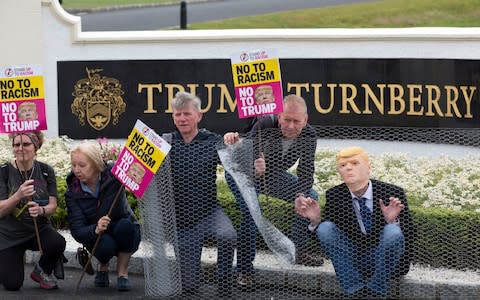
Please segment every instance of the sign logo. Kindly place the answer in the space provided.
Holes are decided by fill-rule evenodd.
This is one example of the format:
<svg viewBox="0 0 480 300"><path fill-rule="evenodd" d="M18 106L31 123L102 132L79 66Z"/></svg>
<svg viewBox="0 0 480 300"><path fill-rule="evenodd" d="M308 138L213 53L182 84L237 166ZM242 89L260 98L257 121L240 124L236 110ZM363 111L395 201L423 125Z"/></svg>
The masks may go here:
<svg viewBox="0 0 480 300"><path fill-rule="evenodd" d="M248 53L244 52L243 51L240 55L240 61L245 62L249 60L249 58Z"/></svg>
<svg viewBox="0 0 480 300"><path fill-rule="evenodd" d="M98 131L103 129L112 121L113 126L118 124L120 115L125 111L126 105L122 97L124 93L118 80L114 78L103 76L99 74L104 69L90 69L86 68L88 78L80 79L75 85L75 89L73 93L74 99L71 108L73 114L77 116L81 125L85 126L85 118L91 127Z"/></svg>
<svg viewBox="0 0 480 300"><path fill-rule="evenodd" d="M6 68L5 71L5 76L8 77L12 77L13 75L13 70L10 68Z"/></svg>

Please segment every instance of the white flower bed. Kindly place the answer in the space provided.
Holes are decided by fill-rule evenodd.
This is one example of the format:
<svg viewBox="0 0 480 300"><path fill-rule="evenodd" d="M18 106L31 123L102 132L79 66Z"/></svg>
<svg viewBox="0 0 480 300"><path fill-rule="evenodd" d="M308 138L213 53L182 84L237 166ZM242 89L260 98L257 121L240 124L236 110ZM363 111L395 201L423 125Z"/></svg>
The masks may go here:
<svg viewBox="0 0 480 300"><path fill-rule="evenodd" d="M58 178L65 178L70 171L71 167L70 158L70 150L77 141L72 140L65 136L60 137L45 137L44 144L37 153L37 160L47 163L53 167ZM97 140L102 146L102 153L105 160L110 161L117 157L123 145L112 143L105 139L99 139ZM7 135L0 135L0 162L4 163L11 160L13 157L11 142Z"/></svg>
<svg viewBox="0 0 480 300"><path fill-rule="evenodd" d="M480 212L480 154L470 154L457 158L441 155L437 157L415 157L411 155L402 153L383 153L371 155L373 174L374 178L402 186L406 191L411 206L436 207L442 207L457 210L466 209ZM38 153L38 160L48 163L55 169L56 175L60 178L64 178L70 170L70 162L69 151L75 142L67 137L50 137L45 139L45 143ZM317 152L316 166L315 187L322 198L327 189L342 182L335 169L335 155L338 149L319 148ZM114 160L121 151L123 144L110 142L106 139L99 139L98 142L102 145L103 155L106 160ZM11 142L6 135L1 135L0 140L0 161L5 162L12 158L12 151Z"/></svg>
<svg viewBox="0 0 480 300"><path fill-rule="evenodd" d="M411 205L427 207L441 207L456 210L466 209L480 212L480 168L480 155L471 154L456 158L443 155L436 157L416 157L402 153L384 153L380 155L369 155L372 163L372 178L396 184L404 188ZM327 150L323 149L317 152L315 185L319 194L322 195L329 188L342 182L336 171L335 158L336 150Z"/></svg>

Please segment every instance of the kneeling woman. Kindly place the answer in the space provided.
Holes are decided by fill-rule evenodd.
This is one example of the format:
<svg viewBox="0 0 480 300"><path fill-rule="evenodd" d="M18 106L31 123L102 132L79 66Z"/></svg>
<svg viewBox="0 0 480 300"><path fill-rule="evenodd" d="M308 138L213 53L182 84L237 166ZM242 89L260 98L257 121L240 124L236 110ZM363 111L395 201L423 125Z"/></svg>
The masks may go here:
<svg viewBox="0 0 480 300"><path fill-rule="evenodd" d="M128 203L123 186L111 173L112 165L106 165L102 159L99 146L93 143L85 142L75 146L71 152L72 173L67 176L67 190L65 194L65 198L68 210L68 218L72 235L78 242L82 244L91 252L99 235L101 235L97 248L93 254L100 263L94 282L97 287L109 287L108 271L109 267L108 263L113 256L117 256L117 290L122 291L127 291L131 289L131 285L128 279L128 267L131 256L138 248L140 241L140 230L139 225ZM120 188L121 190L118 199L110 215L107 214Z"/></svg>
<svg viewBox="0 0 480 300"><path fill-rule="evenodd" d="M41 256L30 275L31 279L39 283L40 289L58 289L54 275L61 278L55 271L55 267L62 258L66 243L62 235L53 228L49 217L55 213L57 206L57 189L55 173L52 167L36 160L36 155L43 143L43 136L41 132L30 132L11 135L14 158L9 162L0 166L0 283L8 290L18 290L22 287L24 280L24 256L27 249L37 251L41 250ZM36 229L38 229L38 237L36 237Z"/></svg>

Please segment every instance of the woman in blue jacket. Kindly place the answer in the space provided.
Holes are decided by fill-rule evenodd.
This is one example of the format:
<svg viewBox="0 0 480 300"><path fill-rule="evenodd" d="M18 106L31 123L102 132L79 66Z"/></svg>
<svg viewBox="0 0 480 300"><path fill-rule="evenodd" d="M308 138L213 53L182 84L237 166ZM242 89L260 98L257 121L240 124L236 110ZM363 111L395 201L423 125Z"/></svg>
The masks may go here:
<svg viewBox="0 0 480 300"><path fill-rule="evenodd" d="M129 205L124 191L124 187L111 173L111 165L106 165L103 160L97 144L85 142L75 146L71 152L72 171L67 178L67 189L65 196L71 233L75 240L82 244L91 252L98 237L100 236L100 240L93 254L100 263L94 282L96 287L109 287L109 279L108 274L110 258L117 255L117 290L122 291L127 291L131 289L131 285L128 279L128 267L131 256L138 248L140 241L140 232L139 225ZM108 213L116 196L119 191L119 197L109 216Z"/></svg>

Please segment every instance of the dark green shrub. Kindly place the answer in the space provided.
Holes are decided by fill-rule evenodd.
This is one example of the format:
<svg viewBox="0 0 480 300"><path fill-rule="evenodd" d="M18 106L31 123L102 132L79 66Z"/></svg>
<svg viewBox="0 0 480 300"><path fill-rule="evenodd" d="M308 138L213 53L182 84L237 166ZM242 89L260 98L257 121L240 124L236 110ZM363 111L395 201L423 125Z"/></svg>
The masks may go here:
<svg viewBox="0 0 480 300"><path fill-rule="evenodd" d="M417 229L417 238L414 247L414 256L413 261L420 264L429 265L433 267L444 267L460 269L477 269L480 265L480 213L453 211L448 209L434 208L411 208L412 213L415 225Z"/></svg>
<svg viewBox="0 0 480 300"><path fill-rule="evenodd" d="M68 228L67 211L65 200L66 183L65 179L57 178L57 189L58 193L57 204L57 209L54 215L52 215L51 220L54 227L60 229L64 229Z"/></svg>

